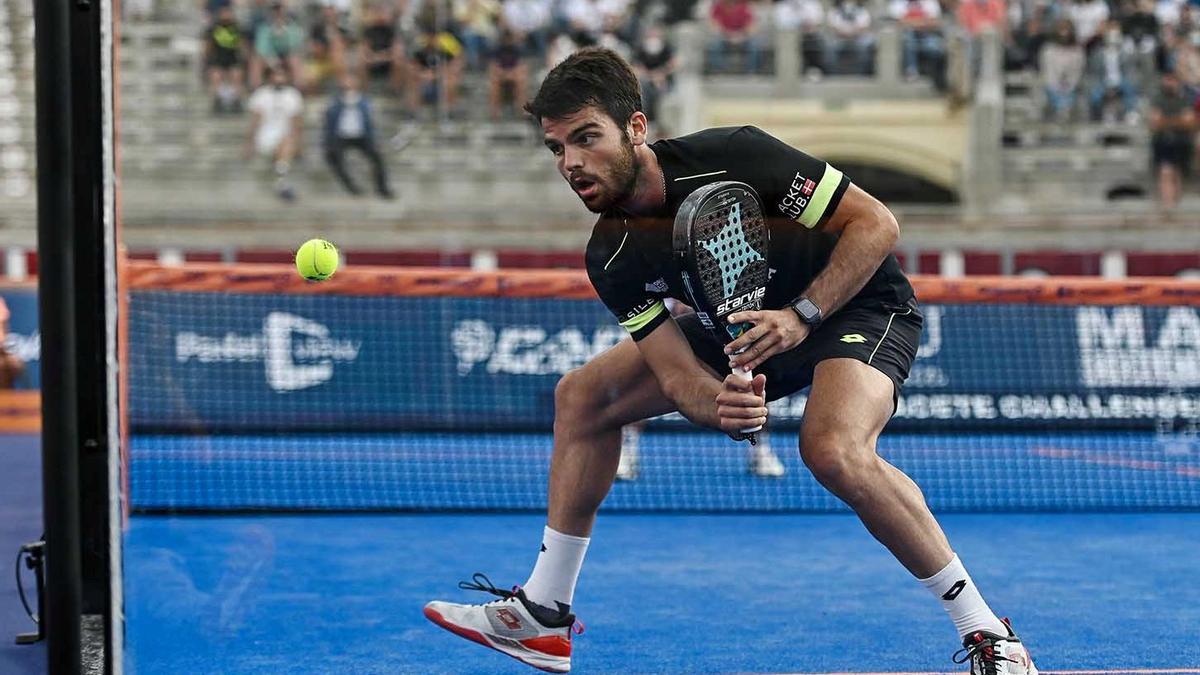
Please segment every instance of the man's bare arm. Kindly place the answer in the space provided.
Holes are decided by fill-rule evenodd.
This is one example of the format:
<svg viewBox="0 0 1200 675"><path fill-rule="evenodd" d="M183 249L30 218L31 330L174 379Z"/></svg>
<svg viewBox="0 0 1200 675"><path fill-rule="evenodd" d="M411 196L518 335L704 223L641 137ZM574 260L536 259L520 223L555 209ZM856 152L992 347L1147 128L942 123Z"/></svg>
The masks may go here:
<svg viewBox="0 0 1200 675"><path fill-rule="evenodd" d="M748 385L739 381L724 382L695 356L686 338L674 320L666 320L638 343L639 350L650 366L663 391L675 404L679 412L695 424L733 434L743 429L765 424L767 413L763 396L755 394ZM734 379L731 374L727 379Z"/></svg>
<svg viewBox="0 0 1200 675"><path fill-rule="evenodd" d="M824 316L828 317L861 290L893 248L899 236L899 227L892 213L880 202L852 183L824 228L826 232L838 234L839 238L834 248L827 266L816 277L804 294L821 309Z"/></svg>

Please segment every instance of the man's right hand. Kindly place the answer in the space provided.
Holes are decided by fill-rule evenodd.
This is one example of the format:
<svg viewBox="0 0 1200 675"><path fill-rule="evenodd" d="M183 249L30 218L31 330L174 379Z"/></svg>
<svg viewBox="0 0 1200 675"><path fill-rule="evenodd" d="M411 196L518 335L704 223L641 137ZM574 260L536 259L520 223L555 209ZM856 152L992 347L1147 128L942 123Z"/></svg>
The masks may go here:
<svg viewBox="0 0 1200 675"><path fill-rule="evenodd" d="M718 416L720 429L736 440L744 439L743 430L765 425L768 413L766 405L765 392L766 376L760 373L748 381L731 374L726 376L722 384L722 389L716 398Z"/></svg>

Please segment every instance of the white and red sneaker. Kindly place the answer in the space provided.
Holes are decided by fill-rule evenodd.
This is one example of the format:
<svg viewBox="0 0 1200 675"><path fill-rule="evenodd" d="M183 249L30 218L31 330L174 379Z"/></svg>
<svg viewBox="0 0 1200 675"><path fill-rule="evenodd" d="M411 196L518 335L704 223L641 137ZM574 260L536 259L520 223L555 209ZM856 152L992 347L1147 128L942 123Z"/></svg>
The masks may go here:
<svg viewBox="0 0 1200 675"><path fill-rule="evenodd" d="M583 627L570 612L556 612L530 602L518 586L511 591L496 589L485 575L477 573L473 576L473 583L460 581L459 588L488 592L501 598L485 604L473 605L434 601L425 605L424 614L429 620L455 634L508 655L528 665L548 672L565 673L570 671L572 633L583 633Z"/></svg>
<svg viewBox="0 0 1200 675"><path fill-rule="evenodd" d="M978 631L967 636L964 640L963 648L953 656L954 663L969 663L971 675L1038 675L1038 671L1024 645L1016 635L1009 620L1001 619L1007 630L1007 636L1002 636L986 631Z"/></svg>

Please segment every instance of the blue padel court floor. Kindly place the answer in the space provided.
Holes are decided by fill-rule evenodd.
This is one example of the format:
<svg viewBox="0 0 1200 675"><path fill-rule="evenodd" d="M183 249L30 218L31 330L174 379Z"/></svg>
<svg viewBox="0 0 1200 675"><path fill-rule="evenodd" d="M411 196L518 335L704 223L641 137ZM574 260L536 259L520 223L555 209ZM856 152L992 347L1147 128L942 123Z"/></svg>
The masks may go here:
<svg viewBox="0 0 1200 675"><path fill-rule="evenodd" d="M420 610L429 599L484 601L483 595L459 590L455 584L480 570L500 586L523 583L536 557L544 517L536 515L409 514L301 515L134 516L129 524L126 553L126 673L379 673L531 673L516 661L444 632L426 621ZM601 514L574 602L587 631L574 640L573 673L668 673L963 672L949 660L958 642L939 605L848 515L667 515ZM940 518L961 557L996 612L1012 617L1043 672L1200 672L1200 513L1125 514L948 514Z"/></svg>

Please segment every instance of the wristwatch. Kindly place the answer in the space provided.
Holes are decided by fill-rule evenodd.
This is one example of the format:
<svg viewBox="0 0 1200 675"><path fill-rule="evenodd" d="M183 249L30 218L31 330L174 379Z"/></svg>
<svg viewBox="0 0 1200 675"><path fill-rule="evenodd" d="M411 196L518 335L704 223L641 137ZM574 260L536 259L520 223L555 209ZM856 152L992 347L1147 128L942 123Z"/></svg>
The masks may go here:
<svg viewBox="0 0 1200 675"><path fill-rule="evenodd" d="M797 313L802 322L813 328L819 326L823 319L821 309L807 297L802 297L791 304L791 308Z"/></svg>

